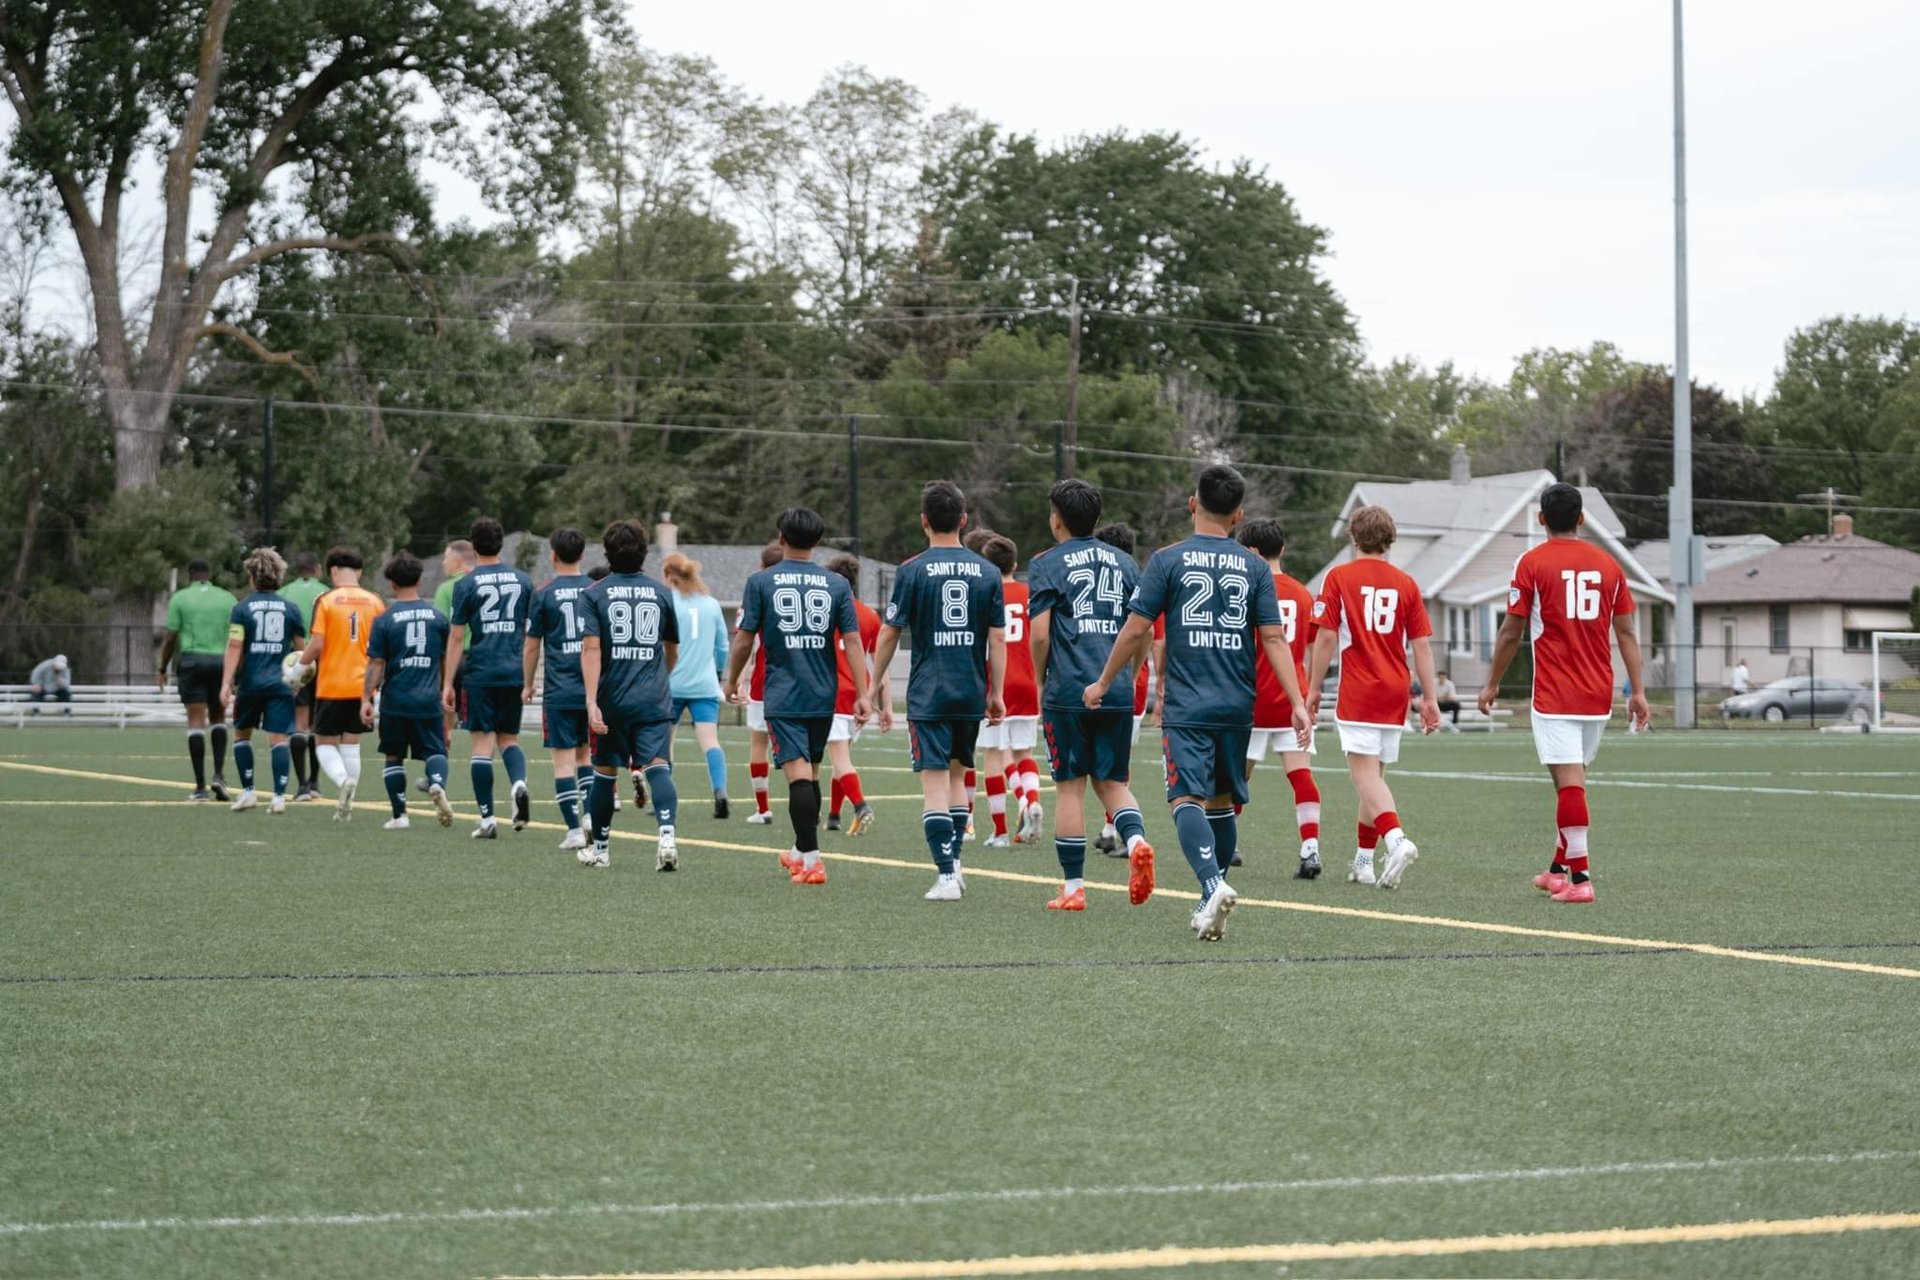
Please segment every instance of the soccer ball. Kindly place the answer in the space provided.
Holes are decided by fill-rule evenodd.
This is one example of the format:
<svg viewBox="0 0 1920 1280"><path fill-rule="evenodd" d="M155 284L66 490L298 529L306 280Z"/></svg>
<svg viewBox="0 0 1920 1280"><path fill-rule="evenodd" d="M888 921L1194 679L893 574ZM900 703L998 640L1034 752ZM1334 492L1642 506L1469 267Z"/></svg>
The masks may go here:
<svg viewBox="0 0 1920 1280"><path fill-rule="evenodd" d="M313 668L303 667L300 652L290 652L284 657L281 665L282 679L289 689L297 692L313 678Z"/></svg>

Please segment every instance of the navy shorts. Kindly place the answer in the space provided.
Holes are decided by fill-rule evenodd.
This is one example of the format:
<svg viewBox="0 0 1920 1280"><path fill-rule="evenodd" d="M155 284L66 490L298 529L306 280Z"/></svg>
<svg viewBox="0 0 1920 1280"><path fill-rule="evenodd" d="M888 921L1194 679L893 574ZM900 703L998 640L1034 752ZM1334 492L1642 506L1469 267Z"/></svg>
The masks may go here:
<svg viewBox="0 0 1920 1280"><path fill-rule="evenodd" d="M441 715L413 716L382 713L378 719L378 750L386 757L405 758L410 754L414 759L424 761L434 756L446 756L447 748L444 720Z"/></svg>
<svg viewBox="0 0 1920 1280"><path fill-rule="evenodd" d="M1047 708L1043 711L1042 726L1053 781L1060 782L1083 778L1122 783L1129 781L1134 717L1129 710L1093 711Z"/></svg>
<svg viewBox="0 0 1920 1280"><path fill-rule="evenodd" d="M295 731L294 699L290 691L283 689L248 693L236 692L233 725L236 730L252 730L257 728L274 735L290 735Z"/></svg>
<svg viewBox="0 0 1920 1280"><path fill-rule="evenodd" d="M1168 801L1187 795L1207 799L1225 795L1238 805L1247 803L1249 794L1244 771L1246 756L1252 729L1169 726L1163 729L1162 743Z"/></svg>
<svg viewBox="0 0 1920 1280"><path fill-rule="evenodd" d="M834 720L832 715L821 717L792 718L769 716L766 721L771 762L774 768L783 768L788 762L799 761L817 765L823 759Z"/></svg>
<svg viewBox="0 0 1920 1280"><path fill-rule="evenodd" d="M176 660L176 682L180 699L183 705L205 704L210 708L212 722L223 720L223 708L220 701L220 693L224 679L224 656L194 653L181 653Z"/></svg>
<svg viewBox="0 0 1920 1280"><path fill-rule="evenodd" d="M945 769L956 763L968 768L975 768L975 749L981 721L976 717L963 720L908 720L908 733L912 767L915 772Z"/></svg>
<svg viewBox="0 0 1920 1280"><path fill-rule="evenodd" d="M634 767L644 769L653 761L666 759L673 725L668 720L630 721L608 716L608 734L592 734L590 738L591 759L594 766L620 768L631 763Z"/></svg>
<svg viewBox="0 0 1920 1280"><path fill-rule="evenodd" d="M459 704L462 709L462 727L471 732L510 735L518 735L521 730L523 713L522 690L520 686L467 686L459 693Z"/></svg>
<svg viewBox="0 0 1920 1280"><path fill-rule="evenodd" d="M584 708L542 707L543 744L546 748L563 750L584 747L589 744L591 736Z"/></svg>

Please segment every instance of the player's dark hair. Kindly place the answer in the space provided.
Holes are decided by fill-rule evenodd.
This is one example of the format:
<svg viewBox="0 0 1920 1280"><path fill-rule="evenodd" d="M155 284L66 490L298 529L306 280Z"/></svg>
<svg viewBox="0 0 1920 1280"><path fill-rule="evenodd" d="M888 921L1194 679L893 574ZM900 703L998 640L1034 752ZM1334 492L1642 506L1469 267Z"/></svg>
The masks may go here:
<svg viewBox="0 0 1920 1280"><path fill-rule="evenodd" d="M966 507L964 495L957 485L947 480L928 481L923 487L921 497L921 512L933 533L950 535L959 529L965 515Z"/></svg>
<svg viewBox="0 0 1920 1280"><path fill-rule="evenodd" d="M1017 564L1017 548L1011 539L1003 535L993 534L976 549L976 553L984 557L1004 575L1010 575Z"/></svg>
<svg viewBox="0 0 1920 1280"><path fill-rule="evenodd" d="M779 514L776 525L781 537L791 549L802 551L810 551L819 544L825 534L824 521L818 513L806 507L790 507Z"/></svg>
<svg viewBox="0 0 1920 1280"><path fill-rule="evenodd" d="M781 562L785 558L778 542L771 542L763 546L760 556L760 565L762 569L771 567Z"/></svg>
<svg viewBox="0 0 1920 1280"><path fill-rule="evenodd" d="M319 559L315 552L309 551L300 551L295 554L291 563L292 570L300 576L313 576L319 568Z"/></svg>
<svg viewBox="0 0 1920 1280"><path fill-rule="evenodd" d="M850 583L857 593L859 585L860 559L856 556L849 554L843 554L835 557L828 562L825 567L828 571L840 575Z"/></svg>
<svg viewBox="0 0 1920 1280"><path fill-rule="evenodd" d="M625 574L636 573L641 570L648 550L648 536L645 527L637 520L625 519L611 522L603 532L602 541L609 566L613 572Z"/></svg>
<svg viewBox="0 0 1920 1280"><path fill-rule="evenodd" d="M1574 485L1564 482L1556 482L1543 492L1540 501L1540 507L1547 527L1552 533L1571 533L1577 529L1583 510L1583 500L1580 490Z"/></svg>
<svg viewBox="0 0 1920 1280"><path fill-rule="evenodd" d="M356 571L363 569L364 561L360 553L348 547L336 546L328 550L325 559L325 567L330 572L336 568L346 568Z"/></svg>
<svg viewBox="0 0 1920 1280"><path fill-rule="evenodd" d="M578 530L567 526L554 531L548 539L550 547L557 561L564 564L577 564L584 555L586 544L585 536Z"/></svg>
<svg viewBox="0 0 1920 1280"><path fill-rule="evenodd" d="M1118 549L1128 556L1132 557L1136 554L1137 540L1134 530L1128 525L1122 522L1114 522L1097 528L1093 533L1093 537Z"/></svg>
<svg viewBox="0 0 1920 1280"><path fill-rule="evenodd" d="M406 588L415 587L419 584L423 571L422 561L410 552L402 550L386 563L382 574L392 586Z"/></svg>
<svg viewBox="0 0 1920 1280"><path fill-rule="evenodd" d="M204 559L197 558L187 563L187 572L190 580L199 580L209 578L212 570L209 562Z"/></svg>
<svg viewBox="0 0 1920 1280"><path fill-rule="evenodd" d="M1064 479L1055 483L1049 494L1049 502L1071 535L1075 537L1086 537L1091 535L1098 524L1102 509L1102 499L1098 490L1080 479Z"/></svg>
<svg viewBox="0 0 1920 1280"><path fill-rule="evenodd" d="M977 554L981 554L983 549L989 541L998 536L992 529L982 526L971 527L961 540L963 546Z"/></svg>
<svg viewBox="0 0 1920 1280"><path fill-rule="evenodd" d="M1243 506L1246 490L1245 480L1235 468L1224 464L1217 464L1206 468L1200 473L1196 486L1196 495L1202 509L1216 517L1230 517Z"/></svg>
<svg viewBox="0 0 1920 1280"><path fill-rule="evenodd" d="M483 516L475 520L470 528L469 539L472 543L476 554L483 556L499 555L504 543L504 528L500 521L492 517Z"/></svg>
<svg viewBox="0 0 1920 1280"><path fill-rule="evenodd" d="M593 581L598 582L608 576L611 571L609 566L604 563L598 563L587 570L587 576Z"/></svg>
<svg viewBox="0 0 1920 1280"><path fill-rule="evenodd" d="M1265 559L1271 560L1282 554L1287 543L1284 532L1277 522L1267 519L1257 519L1243 523L1237 534L1238 541Z"/></svg>

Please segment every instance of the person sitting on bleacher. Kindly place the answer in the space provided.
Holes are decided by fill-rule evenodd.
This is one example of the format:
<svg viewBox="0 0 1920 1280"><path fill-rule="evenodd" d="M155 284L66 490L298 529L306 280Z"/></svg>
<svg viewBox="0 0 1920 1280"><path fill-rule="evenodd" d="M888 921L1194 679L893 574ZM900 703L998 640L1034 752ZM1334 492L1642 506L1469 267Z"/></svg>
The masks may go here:
<svg viewBox="0 0 1920 1280"><path fill-rule="evenodd" d="M37 704L51 699L68 705L64 712L68 717L72 714L70 705L72 701L71 674L67 657L62 654L43 661L34 667L30 675L32 690L30 700ZM39 714L37 706L31 714Z"/></svg>

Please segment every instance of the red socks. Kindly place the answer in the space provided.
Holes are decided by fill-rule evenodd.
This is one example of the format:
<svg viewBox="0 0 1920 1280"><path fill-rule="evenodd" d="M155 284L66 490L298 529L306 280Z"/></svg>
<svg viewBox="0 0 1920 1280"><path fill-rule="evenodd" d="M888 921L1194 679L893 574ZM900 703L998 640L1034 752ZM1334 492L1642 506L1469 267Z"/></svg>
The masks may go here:
<svg viewBox="0 0 1920 1280"><path fill-rule="evenodd" d="M867 806L857 771L849 771L843 778L835 778L835 786L842 789L847 800L852 803L856 811Z"/></svg>
<svg viewBox="0 0 1920 1280"><path fill-rule="evenodd" d="M1559 856L1563 858L1569 874L1576 884L1588 880L1588 832L1590 817L1584 787L1564 787L1557 792L1556 820L1564 852Z"/></svg>
<svg viewBox="0 0 1920 1280"><path fill-rule="evenodd" d="M845 797L845 786L842 778L836 774L831 783L831 794L830 813L832 817L838 818L841 814Z"/></svg>
<svg viewBox="0 0 1920 1280"><path fill-rule="evenodd" d="M1378 828L1373 824L1362 822L1357 826L1357 837L1359 850L1367 852L1374 850L1378 842Z"/></svg>
<svg viewBox="0 0 1920 1280"><path fill-rule="evenodd" d="M769 792L770 762L750 762L749 769L751 783L757 812L761 814L769 813Z"/></svg>
<svg viewBox="0 0 1920 1280"><path fill-rule="evenodd" d="M1395 811L1388 810L1378 814L1372 826L1382 838L1400 827L1401 823Z"/></svg>
<svg viewBox="0 0 1920 1280"><path fill-rule="evenodd" d="M1296 816L1302 840L1317 839L1320 833L1321 797L1310 769L1303 768L1288 772L1287 777L1293 788L1296 805Z"/></svg>
<svg viewBox="0 0 1920 1280"><path fill-rule="evenodd" d="M1005 836L1007 832L1007 782L1005 777L998 775L987 776L985 787L995 836Z"/></svg>

